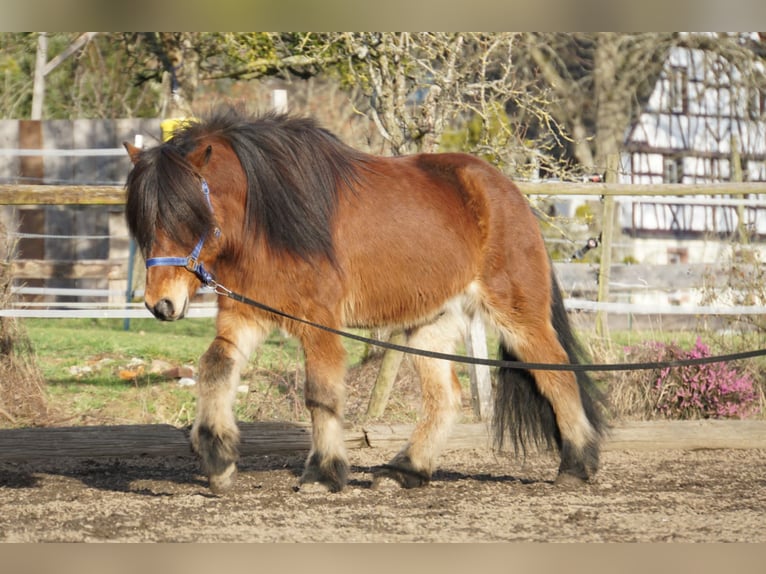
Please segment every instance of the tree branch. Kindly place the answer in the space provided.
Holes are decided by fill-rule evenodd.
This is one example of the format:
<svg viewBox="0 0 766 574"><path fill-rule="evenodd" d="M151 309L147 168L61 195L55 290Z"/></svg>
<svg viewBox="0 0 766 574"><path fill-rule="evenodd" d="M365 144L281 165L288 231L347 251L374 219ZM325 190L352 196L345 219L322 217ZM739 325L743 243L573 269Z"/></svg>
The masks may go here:
<svg viewBox="0 0 766 574"><path fill-rule="evenodd" d="M43 76L46 76L57 67L65 60L83 47L94 37L99 33L97 32L86 32L81 35L64 50L58 55L46 63L42 71Z"/></svg>

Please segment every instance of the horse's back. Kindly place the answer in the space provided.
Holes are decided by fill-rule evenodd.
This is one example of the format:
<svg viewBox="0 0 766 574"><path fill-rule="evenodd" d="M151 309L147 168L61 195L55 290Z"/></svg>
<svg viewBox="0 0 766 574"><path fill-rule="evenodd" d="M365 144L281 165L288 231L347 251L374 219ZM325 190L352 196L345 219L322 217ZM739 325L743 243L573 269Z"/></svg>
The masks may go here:
<svg viewBox="0 0 766 574"><path fill-rule="evenodd" d="M350 302L347 320L352 323L371 324L416 322L419 318L439 311L447 301L470 290L473 283L487 276L486 267L508 257L507 251L515 249L514 242L525 242L521 236L539 234L536 221L525 199L511 181L487 162L466 154L424 154L391 158L377 158L369 163L361 173L356 193L348 195L339 209L336 242L340 262L344 268ZM529 235L525 228L530 226L534 232Z"/></svg>
<svg viewBox="0 0 766 574"><path fill-rule="evenodd" d="M458 243L477 252L500 248L515 251L516 247L544 249L538 222L527 200L510 178L485 160L463 153L437 153L378 159L364 180L366 186L360 205L368 200L375 207L365 213L364 205L359 212L362 217L373 213L382 226L389 226L419 242L422 250L440 254L442 242L446 241L445 248L456 249ZM391 221L383 221L384 216L390 217Z"/></svg>

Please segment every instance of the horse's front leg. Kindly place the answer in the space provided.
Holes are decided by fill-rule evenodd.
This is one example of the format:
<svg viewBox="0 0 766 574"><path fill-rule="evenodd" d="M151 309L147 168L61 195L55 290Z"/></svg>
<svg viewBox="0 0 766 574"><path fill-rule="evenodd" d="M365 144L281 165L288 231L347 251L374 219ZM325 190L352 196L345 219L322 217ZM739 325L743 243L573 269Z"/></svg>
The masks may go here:
<svg viewBox="0 0 766 574"><path fill-rule="evenodd" d="M239 433L233 408L240 379L241 369L254 349L264 338L266 331L258 327L241 325L238 320L236 329L229 324L225 330L221 328L222 321L219 313L218 334L200 360L196 419L191 432L192 447L199 456L203 472L208 476L210 489L217 494L224 493L233 486L236 476L236 464L238 457Z"/></svg>
<svg viewBox="0 0 766 574"><path fill-rule="evenodd" d="M319 484L332 492L339 492L346 486L349 468L344 440L343 423L343 412L345 400L345 392L344 383L346 354L339 337L328 333L314 331L302 339L306 360L306 378L304 391L305 403L311 415L312 427L312 447L307 459L300 483L302 490L311 484Z"/></svg>

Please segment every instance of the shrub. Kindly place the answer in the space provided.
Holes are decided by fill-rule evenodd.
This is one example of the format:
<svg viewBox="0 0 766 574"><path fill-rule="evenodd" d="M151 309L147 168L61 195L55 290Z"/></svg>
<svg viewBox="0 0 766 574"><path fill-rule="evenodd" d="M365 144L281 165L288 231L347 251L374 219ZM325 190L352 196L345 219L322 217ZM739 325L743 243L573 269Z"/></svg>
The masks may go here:
<svg viewBox="0 0 766 574"><path fill-rule="evenodd" d="M725 362L717 362L679 367L668 367L656 370L648 377L631 377L633 384L643 385L643 389L633 390L632 394L642 398L649 415L675 419L726 418L743 418L759 412L758 395L753 378L748 374ZM707 357L711 356L710 348L698 337L692 349L687 351L675 343L647 342L625 349L626 355L636 362L663 362Z"/></svg>
<svg viewBox="0 0 766 574"><path fill-rule="evenodd" d="M30 341L22 325L14 317L0 317L0 426L26 426L46 423L50 414L46 400L45 385L42 374L36 362ZM11 286L12 282L11 267L15 246L12 236L7 231L2 221L0 221L0 307L8 307L12 297Z"/></svg>

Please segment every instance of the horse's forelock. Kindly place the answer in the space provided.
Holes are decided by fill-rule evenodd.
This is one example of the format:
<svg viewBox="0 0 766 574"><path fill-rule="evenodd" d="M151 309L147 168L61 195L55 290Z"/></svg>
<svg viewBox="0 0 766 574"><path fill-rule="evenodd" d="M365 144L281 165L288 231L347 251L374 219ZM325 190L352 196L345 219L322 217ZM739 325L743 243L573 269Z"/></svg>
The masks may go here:
<svg viewBox="0 0 766 574"><path fill-rule="evenodd" d="M151 249L157 230L161 231L182 248L193 246L199 238L213 226L213 221L200 186L200 179L185 159L183 151L172 140L157 147L144 151L128 177L127 184L126 216L130 230L142 252L146 253Z"/></svg>

